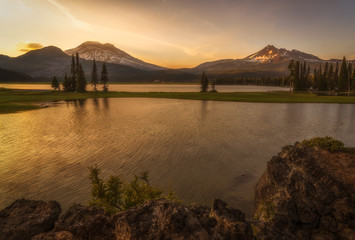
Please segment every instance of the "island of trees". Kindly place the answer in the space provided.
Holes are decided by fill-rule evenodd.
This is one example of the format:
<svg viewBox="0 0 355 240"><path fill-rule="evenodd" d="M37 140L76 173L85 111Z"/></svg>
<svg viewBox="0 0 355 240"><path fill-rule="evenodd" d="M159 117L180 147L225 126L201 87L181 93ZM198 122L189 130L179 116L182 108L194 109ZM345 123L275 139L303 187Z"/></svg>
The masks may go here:
<svg viewBox="0 0 355 240"><path fill-rule="evenodd" d="M73 54L72 59L70 71L70 74L65 73L63 83L62 81L63 91L70 92L86 92L87 82L85 77L85 73L81 64L78 51L75 56L75 58ZM109 82L107 69L105 63L103 63L101 73L101 77L99 78L97 67L95 59L93 59L93 63L90 83L92 86L93 91L98 91L98 85L102 85L102 92L108 92L108 80ZM52 80L51 85L54 90L60 90L60 85L55 75Z"/></svg>

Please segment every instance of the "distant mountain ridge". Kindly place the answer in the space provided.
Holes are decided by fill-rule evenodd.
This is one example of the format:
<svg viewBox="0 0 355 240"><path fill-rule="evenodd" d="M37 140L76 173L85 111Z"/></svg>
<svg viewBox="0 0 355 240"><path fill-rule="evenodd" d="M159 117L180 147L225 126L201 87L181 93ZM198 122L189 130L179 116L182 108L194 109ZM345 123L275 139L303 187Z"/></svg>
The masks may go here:
<svg viewBox="0 0 355 240"><path fill-rule="evenodd" d="M192 69L196 72L206 71L213 74L234 75L242 77L276 76L289 74L288 73L287 67L290 60L292 59L296 61L305 61L312 65L311 67L319 66L319 64L324 64L326 61L335 63L341 61L341 59L324 60L314 55L296 50L288 50L284 48L277 48L272 45L268 45L262 49L244 58L238 59L225 59L202 63Z"/></svg>
<svg viewBox="0 0 355 240"><path fill-rule="evenodd" d="M39 49L30 51L18 57L9 57L5 55L0 55L0 68L27 74L36 79L33 81L48 81L55 75L59 80L63 79L65 73L69 74L70 72L71 56L61 50L59 47L49 46ZM109 59L102 59L106 61L98 60L96 54L97 66L100 71L103 62L106 62L110 81L115 82L141 82L164 81L164 82L175 81L186 82L196 80L197 76L193 73L184 71L177 69L169 69L146 63L135 58L109 44L99 44L101 49L101 47L106 48L110 51L115 51L115 55L121 53L123 58L132 60L136 64L128 64L124 62L126 64L108 62ZM86 74L87 81L90 82L92 66L92 59L89 55L81 54L79 53L81 63ZM92 44L84 44L82 50L88 47L91 48ZM82 57L87 57L87 60Z"/></svg>
<svg viewBox="0 0 355 240"><path fill-rule="evenodd" d="M132 56L125 52L120 49L116 48L113 44L108 43L102 44L98 42L94 41L87 41L75 48L64 51L66 54L70 55L74 54L78 52L81 58L88 60L93 60L94 58L98 61L110 63L120 64L146 70L160 70L167 69L153 64L147 63Z"/></svg>
<svg viewBox="0 0 355 240"><path fill-rule="evenodd" d="M153 81L166 82L184 82L199 81L202 71L207 71L210 76L222 75L228 77L237 77L285 76L289 74L287 67L290 59L305 61L313 68L325 63L325 61L316 56L296 50L289 50L269 45L257 52L241 59L224 59L203 63L193 68L175 69L169 69L145 62L136 58L108 43L102 44L98 42L88 41L75 48L67 50L64 52L59 48L54 46L50 46L35 50L30 51L18 57L11 57L0 54L0 68L18 72L26 74L34 78L48 81L54 74L61 79L65 74L70 72L71 54L78 52L88 81L90 81L90 76L93 57L97 60L98 67L100 68L103 62L107 63L110 81L129 82L149 82ZM331 59L330 62L340 62L342 59Z"/></svg>

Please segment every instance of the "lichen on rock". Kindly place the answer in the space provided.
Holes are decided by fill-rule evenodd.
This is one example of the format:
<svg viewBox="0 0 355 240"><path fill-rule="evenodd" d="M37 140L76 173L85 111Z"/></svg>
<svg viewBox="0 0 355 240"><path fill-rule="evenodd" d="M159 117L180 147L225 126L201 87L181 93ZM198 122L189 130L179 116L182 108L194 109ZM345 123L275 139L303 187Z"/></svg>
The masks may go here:
<svg viewBox="0 0 355 240"><path fill-rule="evenodd" d="M355 155L343 152L331 152L322 148L315 148L303 143L297 143L293 146L285 146L280 153L268 162L267 169L257 183L255 195L255 210L254 215L259 239L354 239L355 233Z"/></svg>

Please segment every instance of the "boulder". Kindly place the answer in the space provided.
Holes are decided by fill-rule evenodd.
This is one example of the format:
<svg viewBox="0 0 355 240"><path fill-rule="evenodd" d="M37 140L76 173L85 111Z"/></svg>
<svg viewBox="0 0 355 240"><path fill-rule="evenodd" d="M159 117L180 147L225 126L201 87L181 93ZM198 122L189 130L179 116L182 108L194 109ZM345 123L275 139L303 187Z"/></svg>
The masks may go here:
<svg viewBox="0 0 355 240"><path fill-rule="evenodd" d="M114 218L116 223L116 240L137 240L170 239L174 240L181 239L245 239L253 239L251 227L245 220L244 215L238 210L228 207L222 200L214 200L216 208L212 211L208 207L195 205L196 206L187 207L178 202L174 202L164 199L161 199L147 202L141 206L116 214Z"/></svg>
<svg viewBox="0 0 355 240"><path fill-rule="evenodd" d="M13 240L28 240L40 233L47 232L51 230L54 226L56 220L57 220L61 210L59 203L54 201L46 202L21 199L15 201L9 206L4 209L0 212L0 239Z"/></svg>
<svg viewBox="0 0 355 240"><path fill-rule="evenodd" d="M343 152L333 153L326 150L308 147L302 143L297 143L293 146L285 146L280 153L268 162L267 169L257 183L255 195L255 210L254 215L258 238L263 239L354 239L355 233L355 155Z"/></svg>
<svg viewBox="0 0 355 240"><path fill-rule="evenodd" d="M103 210L97 208L92 206L88 207L77 204L75 204L64 214L60 217L55 225L53 232L63 232L63 231L71 233L76 240L82 240L86 239L95 240L103 239L108 240L115 240L114 226L111 217L105 214Z"/></svg>

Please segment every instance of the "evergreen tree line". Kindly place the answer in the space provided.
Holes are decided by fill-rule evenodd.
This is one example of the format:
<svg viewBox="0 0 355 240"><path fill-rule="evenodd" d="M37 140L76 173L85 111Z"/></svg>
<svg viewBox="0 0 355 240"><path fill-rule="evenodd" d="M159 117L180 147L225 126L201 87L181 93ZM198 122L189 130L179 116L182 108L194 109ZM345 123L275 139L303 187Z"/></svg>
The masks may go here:
<svg viewBox="0 0 355 240"><path fill-rule="evenodd" d="M317 91L347 92L355 92L355 72L351 62L347 62L345 56L340 67L338 62L334 65L331 63L325 62L323 69L321 63L319 68L314 68L313 73L311 73L311 67L305 62L291 60L289 64L288 69L290 72L289 80L290 86L295 91L306 91L310 90Z"/></svg>
<svg viewBox="0 0 355 240"><path fill-rule="evenodd" d="M77 52L76 56L72 55L72 59L70 71L70 76L66 72L62 83L63 87L63 91L72 92L86 92L87 80L86 82L85 73L80 62L79 55ZM106 65L107 64L103 63L101 72L101 76L99 80L99 78L95 59L93 59L93 64L91 76L91 83L93 91L97 91L97 85L101 84L104 92L108 92L108 80L109 82L108 75ZM51 85L54 90L60 90L60 86L58 80L54 75Z"/></svg>
<svg viewBox="0 0 355 240"><path fill-rule="evenodd" d="M289 77L287 76L278 76L270 77L272 76L267 77L263 76L259 77L245 77L225 76L218 76L216 79L216 84L221 85L249 85L270 86L279 86L283 87L285 86L289 86Z"/></svg>
<svg viewBox="0 0 355 240"><path fill-rule="evenodd" d="M282 86L280 87L289 86L289 78L285 76L273 77L264 77L246 78L248 77L242 78L238 78L234 76L218 76L213 79L211 83L210 82L207 75L205 71L202 74L200 85L201 87L201 92L217 92L215 88L215 85L249 85L275 86ZM209 89L211 87L210 91Z"/></svg>

